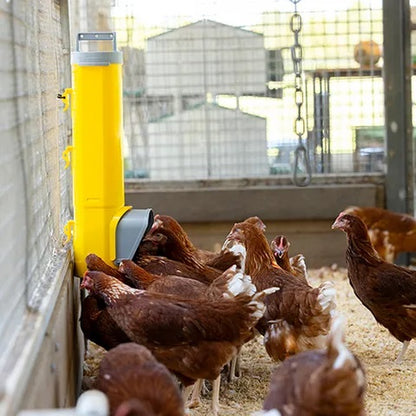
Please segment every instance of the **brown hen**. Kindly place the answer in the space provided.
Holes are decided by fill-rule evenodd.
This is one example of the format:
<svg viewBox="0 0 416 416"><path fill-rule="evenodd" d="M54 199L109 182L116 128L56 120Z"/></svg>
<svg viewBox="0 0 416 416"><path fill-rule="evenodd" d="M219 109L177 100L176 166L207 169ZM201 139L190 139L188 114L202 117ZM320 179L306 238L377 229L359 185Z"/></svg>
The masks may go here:
<svg viewBox="0 0 416 416"><path fill-rule="evenodd" d="M208 286L203 282L186 277L170 275L156 275L149 272L141 267L131 260L123 260L119 266L119 270L125 275L128 280L132 282L134 287L141 289L145 289L153 292L174 294L179 295L183 294L184 297L191 297L200 296L204 293Z"/></svg>
<svg viewBox="0 0 416 416"><path fill-rule="evenodd" d="M307 283L307 272L305 259L302 254L298 254L295 256L289 258L289 251L290 243L285 235L278 235L271 241L270 245L276 262L279 266L293 275Z"/></svg>
<svg viewBox="0 0 416 416"><path fill-rule="evenodd" d="M94 253L89 253L91 254L87 255L85 260L87 269L91 271L100 271L106 274L114 277L124 283L129 284L128 280L125 277L123 273L122 273L116 268L107 264L104 260Z"/></svg>
<svg viewBox="0 0 416 416"><path fill-rule="evenodd" d="M198 280L204 283L209 284L219 276L222 272L221 270L212 268L201 264L197 267L186 264L180 261L173 260L164 256L146 255L135 257L135 263L150 273L157 275L174 275Z"/></svg>
<svg viewBox="0 0 416 416"><path fill-rule="evenodd" d="M104 302L93 294L90 294L82 300L81 306L80 325L85 338L108 350L117 346L118 344L130 341L129 337L118 326L109 315L106 309ZM125 283L129 283L127 278L115 268L105 263L100 257L95 254L89 254L86 258L87 269L101 271L110 275Z"/></svg>
<svg viewBox="0 0 416 416"><path fill-rule="evenodd" d="M134 285L135 287L145 289L152 292L163 293L180 296L189 299L197 299L201 297L230 297L234 295L229 288L229 284L236 274L236 266L232 266L218 277L210 284L208 285L199 281L184 277L167 275L160 276L149 273L134 262L130 260L124 260L120 263L119 270L130 280L139 283ZM200 401L199 394L202 387L202 379L196 385L189 403L189 406L193 407L199 405ZM230 371L236 372L237 357L232 358ZM214 389L220 388L215 385ZM232 378L234 374L228 376Z"/></svg>
<svg viewBox="0 0 416 416"><path fill-rule="evenodd" d="M192 267L199 268L203 265L224 271L234 264L238 264L240 258L227 250L223 250L219 253L212 252L207 250L200 249L194 246L184 229L174 218L167 215L156 214L153 225L146 238L152 238L152 236L160 234L164 235L166 239L161 246L161 254L167 257L184 263Z"/></svg>
<svg viewBox="0 0 416 416"><path fill-rule="evenodd" d="M385 209L374 207L364 207L350 206L342 212L358 216L366 224L370 240L374 248L383 260L392 263L396 260L398 254L406 252L416 252L416 219L410 215L391 211Z"/></svg>
<svg viewBox="0 0 416 416"><path fill-rule="evenodd" d="M264 341L267 352L274 360L283 360L289 356L308 349L321 348L330 327L332 315L335 309L335 291L332 282L326 282L317 288L312 288L305 282L296 278L276 264L274 257L263 231L256 221L250 218L245 221L234 225L224 244L228 249L233 249L237 246L244 246L246 253L245 273L250 275L258 291L273 287L280 287L280 291L267 296L265 301L266 311L263 318L259 321L257 328L264 337Z"/></svg>
<svg viewBox="0 0 416 416"><path fill-rule="evenodd" d="M184 406L181 394L176 381L164 365L158 362L146 347L133 343L124 343L108 351L100 363L99 372L96 383L96 388L106 394L109 400L111 415L120 416L125 414L137 416L184 416Z"/></svg>
<svg viewBox="0 0 416 416"><path fill-rule="evenodd" d="M124 331L120 328L109 314L102 299L94 295L89 295L82 301L81 308L80 325L86 339L88 339L107 350L115 347L121 343L129 342L131 340Z"/></svg>
<svg viewBox="0 0 416 416"><path fill-rule="evenodd" d="M336 318L333 323L325 350L306 351L289 358L275 369L272 375L268 393L263 405L264 412L256 412L256 416L274 415L289 416L365 416L364 403L364 398L366 387L365 372L358 358L347 349L343 342L343 331L341 318ZM277 409L273 414L272 409Z"/></svg>
<svg viewBox="0 0 416 416"><path fill-rule="evenodd" d="M365 223L357 216L341 212L331 227L345 231L347 238L346 261L349 281L356 295L367 309L372 313L378 323L386 327L393 336L403 343L403 347L396 361L401 361L411 340L416 337L416 272L383 260L378 254L371 243Z"/></svg>
<svg viewBox="0 0 416 416"><path fill-rule="evenodd" d="M163 255L163 248L167 240L167 238L163 234L157 233L150 235L147 233L141 241L137 250L134 256L149 255ZM132 259L135 260L135 258Z"/></svg>
<svg viewBox="0 0 416 416"><path fill-rule="evenodd" d="M103 273L87 271L84 275L81 286L102 299L110 316L132 341L146 346L153 353L157 360L166 365L186 386L194 383L198 379L214 380L218 378L222 368L235 354L251 333L252 329L264 312L264 304L262 300L267 292L253 294L255 290L248 277L239 273L233 288L234 297L230 298L207 299L203 298L191 300L169 295L134 289ZM213 391L213 413L217 415L219 391Z"/></svg>
<svg viewBox="0 0 416 416"><path fill-rule="evenodd" d="M209 285L197 280L185 277L170 275L154 275L139 266L134 262L130 260L123 260L120 264L119 269L126 277L130 281L134 282L134 287L148 290L152 292L163 293L180 296L189 299L211 296L211 297L232 296L228 291L228 284L237 273L235 265L224 272L211 283Z"/></svg>

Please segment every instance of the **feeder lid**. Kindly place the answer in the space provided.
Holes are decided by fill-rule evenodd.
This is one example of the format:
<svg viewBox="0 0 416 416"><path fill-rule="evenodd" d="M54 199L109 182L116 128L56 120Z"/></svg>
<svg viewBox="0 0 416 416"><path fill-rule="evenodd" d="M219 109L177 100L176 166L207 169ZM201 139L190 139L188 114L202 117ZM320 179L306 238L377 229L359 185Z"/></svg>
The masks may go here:
<svg viewBox="0 0 416 416"><path fill-rule="evenodd" d="M76 41L76 51L71 53L71 63L83 66L106 66L113 63L122 64L122 52L117 50L116 37L116 32L89 32L85 33L78 33ZM88 42L88 50L82 50L81 46L81 42ZM112 45L111 50L107 50L109 41Z"/></svg>
<svg viewBox="0 0 416 416"><path fill-rule="evenodd" d="M143 237L150 229L153 223L153 217L154 217L152 209L131 209L122 216L117 225L116 232L116 258L113 262L117 265L124 259L132 260Z"/></svg>

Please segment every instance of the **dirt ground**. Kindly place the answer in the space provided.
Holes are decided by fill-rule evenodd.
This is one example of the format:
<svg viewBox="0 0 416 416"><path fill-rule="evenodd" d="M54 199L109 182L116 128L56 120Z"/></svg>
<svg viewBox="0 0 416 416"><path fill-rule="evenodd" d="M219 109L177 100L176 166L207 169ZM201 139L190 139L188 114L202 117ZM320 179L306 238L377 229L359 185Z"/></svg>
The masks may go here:
<svg viewBox="0 0 416 416"><path fill-rule="evenodd" d="M337 291L337 308L346 318L346 344L360 359L364 366L367 376L366 410L369 416L405 416L416 415L416 341L411 342L403 362L399 365L394 362L401 348L401 343L391 336L385 328L377 324L371 314L359 301L355 296L349 284L345 269L334 267L309 270L309 280L312 286L316 286L326 280L332 280L335 284ZM249 416L253 411L261 409L263 400L267 393L271 373L278 364L271 361L266 353L260 337L243 346L242 352L241 377L228 384L222 382L220 399L221 415L226 416L234 415ZM89 378L94 376L103 353L102 349L91 343L85 364L85 375ZM202 398L201 406L191 411L192 416L209 416L210 396L209 390Z"/></svg>

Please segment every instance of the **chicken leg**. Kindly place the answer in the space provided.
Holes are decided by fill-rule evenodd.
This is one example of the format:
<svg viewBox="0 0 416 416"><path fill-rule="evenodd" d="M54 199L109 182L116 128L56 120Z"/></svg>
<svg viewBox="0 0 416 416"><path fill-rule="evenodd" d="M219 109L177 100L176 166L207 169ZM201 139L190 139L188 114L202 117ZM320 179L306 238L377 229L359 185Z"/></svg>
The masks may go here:
<svg viewBox="0 0 416 416"><path fill-rule="evenodd" d="M396 360L394 361L398 364L401 364L408 347L410 343L410 341L406 340L408 341L404 341L402 345L402 348Z"/></svg>
<svg viewBox="0 0 416 416"><path fill-rule="evenodd" d="M203 385L204 380L202 379L198 379L192 386L192 394L190 399L187 403L187 407L192 408L198 407L201 403L201 401L200 397Z"/></svg>
<svg viewBox="0 0 416 416"><path fill-rule="evenodd" d="M228 381L229 382L231 382L237 378L238 378L239 374L239 369L240 371L239 364L239 354L241 353L237 353L237 355L232 358L229 364ZM237 374L238 372L238 376Z"/></svg>
<svg viewBox="0 0 416 416"><path fill-rule="evenodd" d="M220 391L221 375L220 375L213 381L212 386L212 401L211 406L212 414L213 416L217 416L219 411L219 399Z"/></svg>

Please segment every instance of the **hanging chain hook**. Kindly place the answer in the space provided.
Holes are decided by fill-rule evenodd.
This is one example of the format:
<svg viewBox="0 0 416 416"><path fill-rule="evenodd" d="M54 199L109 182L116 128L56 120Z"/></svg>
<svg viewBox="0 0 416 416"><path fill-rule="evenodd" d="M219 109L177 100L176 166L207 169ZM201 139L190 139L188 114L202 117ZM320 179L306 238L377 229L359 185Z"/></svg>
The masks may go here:
<svg viewBox="0 0 416 416"><path fill-rule="evenodd" d="M306 130L306 124L305 120L302 116L302 108L304 101L302 70L302 66L303 52L302 47L299 41L299 35L302 29L302 20L301 16L297 11L297 4L301 0L289 0L294 4L295 9L290 21L290 28L294 35L294 43L291 49L291 55L295 77L295 103L297 107L297 116L294 123L294 132L298 137L298 145L295 151L294 171L293 180L296 186L307 186L311 181L312 171L308 155L308 151L303 142L302 138ZM303 172L301 166L305 167Z"/></svg>
<svg viewBox="0 0 416 416"><path fill-rule="evenodd" d="M294 182L297 186L301 187L309 185L311 181L312 176L311 167L306 147L302 144L297 146L295 153L295 159L294 178ZM299 169L300 162L303 158L303 164L306 169L306 174Z"/></svg>

